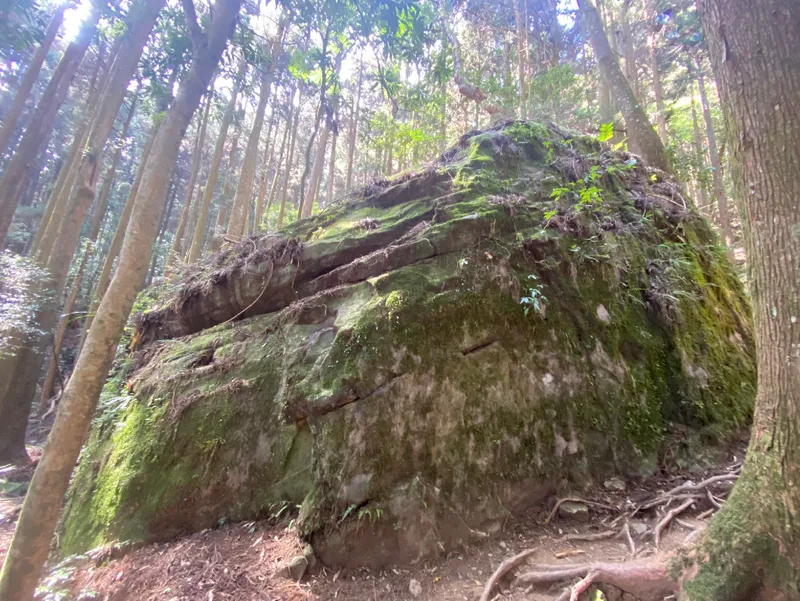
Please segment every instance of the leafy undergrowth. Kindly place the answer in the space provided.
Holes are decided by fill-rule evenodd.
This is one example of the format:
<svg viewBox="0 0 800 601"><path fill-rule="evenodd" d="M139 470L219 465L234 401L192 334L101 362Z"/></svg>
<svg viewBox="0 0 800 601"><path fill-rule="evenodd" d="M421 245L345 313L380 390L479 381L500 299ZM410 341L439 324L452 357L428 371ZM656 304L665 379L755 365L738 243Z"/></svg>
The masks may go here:
<svg viewBox="0 0 800 601"><path fill-rule="evenodd" d="M360 569L333 571L318 566L300 584L287 579L278 573L293 557L302 553L303 543L298 539L289 515L280 520L227 524L162 544L153 544L135 550L120 558L99 563L83 558L69 558L50 571L37 599L41 601L86 601L93 599L108 601L335 601L416 600L423 601L473 601L479 598L489 577L504 559L531 547L537 550L528 560L531 564L569 564L599 561L623 562L631 558L629 542L623 539L577 540L581 537L601 536L614 516L651 497L690 480L696 482L726 469L722 467L701 471L661 474L638 483L628 482L625 490L608 490L602 487L575 493L590 502L589 521L584 522L558 518L546 522L555 499L517 520L507 522L499 532L493 533L480 543L460 548L444 557L412 566L375 571ZM700 503L672 523L661 539L659 550L667 553L677 548L694 529L703 527L707 520L696 518L706 508ZM534 590L510 589L507 580L495 593L505 601L550 601L560 593L560 586ZM656 552L647 534L636 536L636 558L644 558ZM652 528L663 516L658 513L638 516L631 524L636 528ZM726 466L743 458L744 446L736 446L723 460ZM0 556L6 551L10 531L0 530ZM589 594L585 599L600 600L606 597ZM608 601L633 598L609 595Z"/></svg>

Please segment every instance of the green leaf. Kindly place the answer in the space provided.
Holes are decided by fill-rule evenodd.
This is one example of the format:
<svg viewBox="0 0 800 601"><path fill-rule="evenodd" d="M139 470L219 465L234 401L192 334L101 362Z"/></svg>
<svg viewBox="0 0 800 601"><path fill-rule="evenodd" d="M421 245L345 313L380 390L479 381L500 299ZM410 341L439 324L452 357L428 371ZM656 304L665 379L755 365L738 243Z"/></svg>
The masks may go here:
<svg viewBox="0 0 800 601"><path fill-rule="evenodd" d="M614 126L613 121L609 123L605 123L600 125L599 132L599 141L604 142L608 141L613 137L614 133Z"/></svg>

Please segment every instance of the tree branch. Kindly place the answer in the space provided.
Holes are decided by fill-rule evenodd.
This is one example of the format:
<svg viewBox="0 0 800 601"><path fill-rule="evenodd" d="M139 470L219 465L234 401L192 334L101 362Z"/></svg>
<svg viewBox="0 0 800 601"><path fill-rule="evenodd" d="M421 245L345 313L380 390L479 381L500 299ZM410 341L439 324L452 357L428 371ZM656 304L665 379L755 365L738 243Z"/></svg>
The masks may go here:
<svg viewBox="0 0 800 601"><path fill-rule="evenodd" d="M189 31L193 46L197 50L202 47L205 40L204 34L198 22L195 8L193 0L181 0L181 4L183 8L186 24Z"/></svg>

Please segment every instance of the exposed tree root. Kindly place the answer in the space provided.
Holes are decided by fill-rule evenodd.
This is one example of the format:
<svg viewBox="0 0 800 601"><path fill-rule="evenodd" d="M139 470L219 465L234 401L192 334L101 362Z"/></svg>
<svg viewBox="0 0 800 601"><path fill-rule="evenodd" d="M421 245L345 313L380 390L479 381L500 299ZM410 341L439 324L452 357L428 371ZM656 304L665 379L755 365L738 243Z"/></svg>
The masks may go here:
<svg viewBox="0 0 800 601"><path fill-rule="evenodd" d="M640 540L652 537L654 549L658 550L663 532L681 515L693 507L711 504L710 508L699 514L696 519L708 518L722 506L722 497L726 496L730 486L714 494L710 487L736 482L742 467L737 464L730 473L710 477L698 483L686 482L639 504L630 511L622 513L608 523L610 528L598 533L564 535L558 541L592 541L615 537L622 539L628 547L632 560L624 563L603 563L536 565L531 571L516 577L513 585L522 586L549 584L578 579L558 597L557 601L575 601L594 584L609 584L644 601L655 601L677 593L678 583L669 577L668 565L672 554L658 554L646 559L635 559L638 550L630 528L630 519L641 512L656 510L660 515L654 526L640 535ZM537 549L533 548L522 552L504 561L487 582L480 601L489 601L494 590L501 580L524 563ZM609 511L621 511L609 505L577 498L563 498L558 500L544 522L553 520L563 502L577 502ZM681 522L683 526L693 530L682 544L690 544L704 528Z"/></svg>
<svg viewBox="0 0 800 601"><path fill-rule="evenodd" d="M644 601L660 601L666 596L676 593L677 583L669 577L667 556L657 556L651 558L623 563L591 563L583 565L559 566L536 565L533 570L518 577L515 581L516 585L552 584L580 577L578 582L568 588L558 597L557 601L576 601L591 585L600 583L612 585Z"/></svg>

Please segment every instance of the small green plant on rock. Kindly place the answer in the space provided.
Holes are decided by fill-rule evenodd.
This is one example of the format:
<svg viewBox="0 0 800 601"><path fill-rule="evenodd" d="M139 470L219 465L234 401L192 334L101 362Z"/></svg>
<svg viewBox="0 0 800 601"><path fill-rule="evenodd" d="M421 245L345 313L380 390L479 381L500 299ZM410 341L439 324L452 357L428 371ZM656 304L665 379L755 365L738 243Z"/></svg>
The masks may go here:
<svg viewBox="0 0 800 601"><path fill-rule="evenodd" d="M527 276L529 283L526 289L526 295L520 299L520 304L524 305L523 311L525 316L529 315L531 309L537 312L541 313L547 300L543 293L543 285L538 282L538 276L532 274Z"/></svg>

